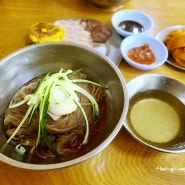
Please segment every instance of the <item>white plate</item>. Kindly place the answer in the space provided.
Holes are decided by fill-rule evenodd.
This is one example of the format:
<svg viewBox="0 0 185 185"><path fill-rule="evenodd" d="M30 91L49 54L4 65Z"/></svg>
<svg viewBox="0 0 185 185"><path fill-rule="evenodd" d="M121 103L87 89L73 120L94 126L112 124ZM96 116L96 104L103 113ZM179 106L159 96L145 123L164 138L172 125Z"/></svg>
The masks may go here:
<svg viewBox="0 0 185 185"><path fill-rule="evenodd" d="M112 29L111 28L112 34L107 41L108 42L103 43L96 47L94 47L95 50L104 55L108 57L112 62L118 66L119 66L120 62L121 64L122 57L120 49L120 47L122 40L120 36ZM71 18L71 20L76 20L81 18ZM53 23L55 23L61 20L58 20ZM69 20L70 20L70 18L66 19ZM66 20L65 18L64 20Z"/></svg>
<svg viewBox="0 0 185 185"><path fill-rule="evenodd" d="M176 25L174 26L168 27L160 31L156 36L157 39L162 41L163 43L165 38L171 31L178 29L185 28L185 25ZM167 60L167 64L168 63L173 66L179 69L185 70L185 67L180 66L176 61L175 63L175 60L169 55Z"/></svg>

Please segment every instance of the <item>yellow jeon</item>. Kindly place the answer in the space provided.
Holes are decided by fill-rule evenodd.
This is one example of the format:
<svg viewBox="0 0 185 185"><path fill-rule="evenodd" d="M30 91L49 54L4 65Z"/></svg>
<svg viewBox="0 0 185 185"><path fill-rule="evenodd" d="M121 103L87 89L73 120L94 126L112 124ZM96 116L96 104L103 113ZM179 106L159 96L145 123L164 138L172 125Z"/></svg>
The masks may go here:
<svg viewBox="0 0 185 185"><path fill-rule="evenodd" d="M63 41L65 36L65 32L64 28L57 26L51 23L37 23L33 25L32 24L30 31L30 36L29 34L30 40L34 43L39 43L55 41Z"/></svg>

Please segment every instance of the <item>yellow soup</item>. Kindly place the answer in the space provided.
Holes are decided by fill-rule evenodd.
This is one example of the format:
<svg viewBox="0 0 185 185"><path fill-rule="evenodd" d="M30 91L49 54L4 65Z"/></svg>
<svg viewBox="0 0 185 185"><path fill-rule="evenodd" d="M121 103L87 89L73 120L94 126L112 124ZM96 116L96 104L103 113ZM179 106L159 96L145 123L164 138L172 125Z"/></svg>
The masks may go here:
<svg viewBox="0 0 185 185"><path fill-rule="evenodd" d="M174 139L180 132L182 117L180 112L183 112L178 108L183 109L185 109L183 104L174 97L167 93L160 91L148 91L139 94L131 100L131 104L129 114L129 120L136 133L138 134L143 138L151 142L158 143L166 143Z"/></svg>

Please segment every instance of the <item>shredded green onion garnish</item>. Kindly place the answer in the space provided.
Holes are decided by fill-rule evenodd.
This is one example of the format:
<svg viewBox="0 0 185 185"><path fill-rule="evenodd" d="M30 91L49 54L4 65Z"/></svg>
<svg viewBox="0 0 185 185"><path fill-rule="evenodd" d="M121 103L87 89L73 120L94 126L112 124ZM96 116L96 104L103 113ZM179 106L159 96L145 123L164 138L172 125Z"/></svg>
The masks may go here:
<svg viewBox="0 0 185 185"><path fill-rule="evenodd" d="M23 155L26 151L24 147L22 146L20 145L22 144L18 144L15 148L15 151L19 154Z"/></svg>
<svg viewBox="0 0 185 185"><path fill-rule="evenodd" d="M9 143L17 133L18 131L29 117L29 121L28 125L31 124L32 119L34 114L37 109L39 110L39 122L38 133L36 143L37 148L40 143L41 137L43 137L45 141L49 148L53 151L50 141L47 134L45 125L46 123L46 117L48 113L53 119L57 119L63 115L68 114L76 110L77 107L79 107L84 117L86 126L86 130L84 138L82 144L84 144L87 142L89 133L89 125L87 116L85 111L80 103L76 92L80 93L87 97L91 103L93 110L93 118L96 119L99 113L99 108L97 103L95 99L91 94L81 87L75 83L90 83L102 87L100 84L84 79L69 79L70 76L76 74L81 70L66 70L62 69L57 73L51 74L47 73L44 77L38 84L34 92L25 96L23 100L19 102L14 104L12 100L10 103L9 108L14 108L19 106L25 103L29 106L27 112L18 126L6 143ZM20 147L15 147L18 148Z"/></svg>

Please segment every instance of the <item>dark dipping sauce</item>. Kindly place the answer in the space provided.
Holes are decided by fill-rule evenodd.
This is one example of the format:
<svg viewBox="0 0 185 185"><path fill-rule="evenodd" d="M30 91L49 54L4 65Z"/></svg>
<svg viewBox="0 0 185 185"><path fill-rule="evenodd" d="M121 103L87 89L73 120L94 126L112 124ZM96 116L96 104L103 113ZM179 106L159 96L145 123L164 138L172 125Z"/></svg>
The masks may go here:
<svg viewBox="0 0 185 185"><path fill-rule="evenodd" d="M130 32L134 32L132 33L136 34L140 33L144 31L144 29L143 25L135 21L129 20L124 20L126 21L121 21L118 26L120 28L123 30Z"/></svg>
<svg viewBox="0 0 185 185"><path fill-rule="evenodd" d="M132 60L136 62L136 63L149 65L155 62L155 57L156 59L155 55L151 49L150 50L149 44L144 44L144 45L136 47L134 47L128 50L127 52L127 56Z"/></svg>

